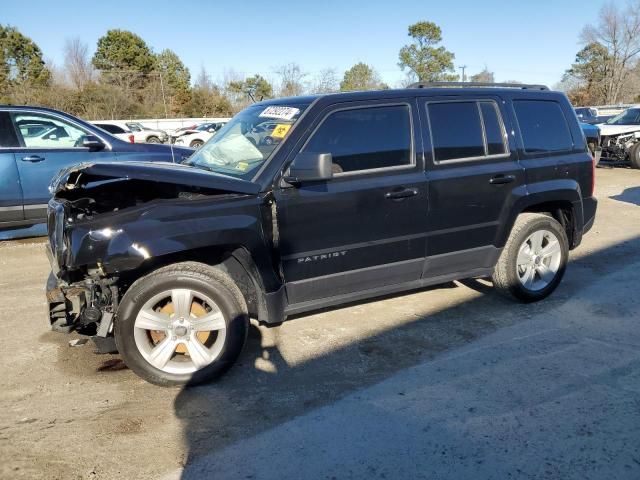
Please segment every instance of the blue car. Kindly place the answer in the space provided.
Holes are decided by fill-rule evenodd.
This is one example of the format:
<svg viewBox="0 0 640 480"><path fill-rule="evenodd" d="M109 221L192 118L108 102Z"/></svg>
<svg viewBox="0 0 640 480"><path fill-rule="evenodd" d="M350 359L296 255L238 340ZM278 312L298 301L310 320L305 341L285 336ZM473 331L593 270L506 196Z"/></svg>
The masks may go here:
<svg viewBox="0 0 640 480"><path fill-rule="evenodd" d="M146 161L179 162L191 155L192 149L156 144L135 144L124 141L97 127L68 114L51 109L37 107L0 105L0 230L20 228L45 222L48 202L50 197L48 187L53 177L62 169L78 163L100 161Z"/></svg>

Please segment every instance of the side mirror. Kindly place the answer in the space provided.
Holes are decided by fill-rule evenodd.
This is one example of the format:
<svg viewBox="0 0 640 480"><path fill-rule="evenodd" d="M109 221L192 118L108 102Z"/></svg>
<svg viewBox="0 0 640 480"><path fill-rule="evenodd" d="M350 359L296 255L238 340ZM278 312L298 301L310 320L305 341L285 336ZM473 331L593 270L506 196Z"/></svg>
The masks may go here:
<svg viewBox="0 0 640 480"><path fill-rule="evenodd" d="M297 155L289 168L288 172L283 179L289 183L294 184L306 182L323 181L331 179L333 175L332 168L332 157L331 153L322 153L304 152Z"/></svg>
<svg viewBox="0 0 640 480"><path fill-rule="evenodd" d="M87 148L91 151L99 151L105 148L105 144L101 140L96 137L92 135L85 135L82 141L82 147Z"/></svg>

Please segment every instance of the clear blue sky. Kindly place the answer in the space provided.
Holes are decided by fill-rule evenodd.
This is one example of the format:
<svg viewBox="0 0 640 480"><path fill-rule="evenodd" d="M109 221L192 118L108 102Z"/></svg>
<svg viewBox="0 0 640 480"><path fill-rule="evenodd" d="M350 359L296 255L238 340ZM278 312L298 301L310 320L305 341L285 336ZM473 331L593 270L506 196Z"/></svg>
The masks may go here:
<svg viewBox="0 0 640 480"><path fill-rule="evenodd" d="M586 23L595 22L604 0L538 0L532 2L484 0L415 1L411 0L326 1L314 2L281 0L277 1L175 1L149 0L89 2L72 0L56 2L32 0L25 2L5 1L0 10L0 24L12 24L39 44L46 58L61 65L65 38L79 37L88 44L93 54L97 39L111 28L128 29L138 34L157 52L165 48L173 49L190 69L193 79L204 65L214 80L220 80L226 69L248 75L259 73L268 78L274 78L273 67L295 61L311 75L326 67L335 67L341 77L345 70L360 60L375 67L387 83L393 86L404 76L397 66L399 48L408 41L407 26L421 20L435 21L443 30L443 45L456 54L455 66L467 65L470 75L486 66L496 73L496 81L514 80L554 85L573 60L579 48L579 32Z"/></svg>

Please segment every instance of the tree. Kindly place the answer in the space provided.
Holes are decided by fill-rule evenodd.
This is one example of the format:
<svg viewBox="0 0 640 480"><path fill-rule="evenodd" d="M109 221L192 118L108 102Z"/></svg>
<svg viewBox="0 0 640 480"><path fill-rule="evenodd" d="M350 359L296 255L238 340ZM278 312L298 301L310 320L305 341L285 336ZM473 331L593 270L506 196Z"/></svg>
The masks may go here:
<svg viewBox="0 0 640 480"><path fill-rule="evenodd" d="M188 110L188 115L196 117L223 116L230 115L232 112L231 104L227 98L221 94L220 89L212 82L210 77L203 66L200 72L191 93L191 99Z"/></svg>
<svg viewBox="0 0 640 480"><path fill-rule="evenodd" d="M331 93L339 91L339 83L337 75L336 69L332 68L325 68L317 73L312 83L311 90L314 93L324 94L325 93Z"/></svg>
<svg viewBox="0 0 640 480"><path fill-rule="evenodd" d="M66 40L64 48L64 67L69 80L76 89L81 90L90 82L92 82L95 73L89 57L87 44L82 42L78 37Z"/></svg>
<svg viewBox="0 0 640 480"><path fill-rule="evenodd" d="M618 103L621 99L621 93L631 72L631 68L640 53L640 2L636 0L627 4L626 8L622 9L613 3L608 3L601 8L597 25L589 24L582 31L581 38L586 48L595 44L602 46L606 51L604 58L599 48L586 53L589 59L594 54L605 61L604 70L604 78L602 82L605 103Z"/></svg>
<svg viewBox="0 0 640 480"><path fill-rule="evenodd" d="M236 93L245 95L249 99L254 102L267 98L273 98L273 89L271 85L268 81L258 74L257 74L252 77L248 77L242 81L231 81L228 86L229 90Z"/></svg>
<svg viewBox="0 0 640 480"><path fill-rule="evenodd" d="M362 62L359 62L345 72L342 82L340 84L340 91L347 91L383 89L389 88L386 84L382 83L378 74L372 67Z"/></svg>
<svg viewBox="0 0 640 480"><path fill-rule="evenodd" d="M563 80L566 84L571 80L575 81L567 93L576 100L579 98L579 105L588 104L595 105L607 102L607 87L610 74L611 61L607 48L596 42L587 45L581 50L576 55L575 63L565 73Z"/></svg>
<svg viewBox="0 0 640 480"><path fill-rule="evenodd" d="M156 65L156 58L151 49L141 37L129 31L113 29L100 38L97 43L97 49L92 60L93 66L105 73L106 80L112 83L132 83L142 75L149 74Z"/></svg>
<svg viewBox="0 0 640 480"><path fill-rule="evenodd" d="M300 66L296 63L290 63L281 66L275 69L275 73L280 77L279 97L300 96L304 91L304 86L303 81L306 76L306 74L302 72Z"/></svg>
<svg viewBox="0 0 640 480"><path fill-rule="evenodd" d="M156 56L156 72L160 75L159 79L161 83L160 87L166 91L166 100L169 104L168 108L173 116L183 113L184 108L191 101L190 81L191 77L188 69L181 60L176 53L168 49L166 49Z"/></svg>
<svg viewBox="0 0 640 480"><path fill-rule="evenodd" d="M486 65L482 71L470 77L470 82L485 83L495 83L494 73L487 69Z"/></svg>
<svg viewBox="0 0 640 480"><path fill-rule="evenodd" d="M49 85L51 74L44 62L42 52L36 43L29 38L23 35L14 27L0 25L0 91L5 92L9 87L19 85L23 87L43 87Z"/></svg>
<svg viewBox="0 0 640 480"><path fill-rule="evenodd" d="M444 81L455 81L458 77L454 73L454 54L442 46L435 46L442 41L442 31L434 22L422 21L408 27L408 34L412 39L412 43L401 48L399 55L399 65L402 70L409 69L421 82Z"/></svg>

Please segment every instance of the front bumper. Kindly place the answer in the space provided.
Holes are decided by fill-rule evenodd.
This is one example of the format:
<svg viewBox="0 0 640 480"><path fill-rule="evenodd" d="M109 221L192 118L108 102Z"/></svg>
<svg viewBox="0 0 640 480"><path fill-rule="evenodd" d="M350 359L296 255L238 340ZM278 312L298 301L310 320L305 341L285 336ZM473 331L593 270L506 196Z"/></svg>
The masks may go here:
<svg viewBox="0 0 640 480"><path fill-rule="evenodd" d="M80 323L81 317L83 312L86 307L90 292L88 288L76 286L68 286L59 280L52 271L47 279L46 288L46 297L48 305L49 318L49 322L52 329L59 332L68 333L76 329Z"/></svg>

